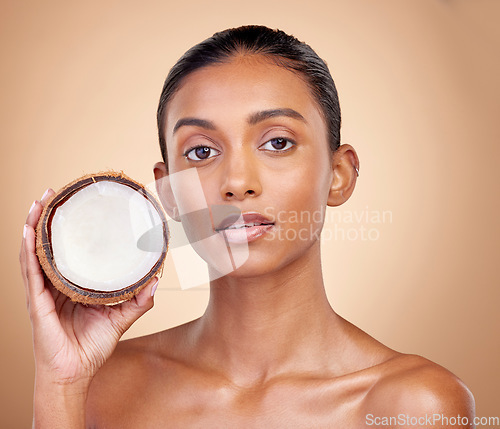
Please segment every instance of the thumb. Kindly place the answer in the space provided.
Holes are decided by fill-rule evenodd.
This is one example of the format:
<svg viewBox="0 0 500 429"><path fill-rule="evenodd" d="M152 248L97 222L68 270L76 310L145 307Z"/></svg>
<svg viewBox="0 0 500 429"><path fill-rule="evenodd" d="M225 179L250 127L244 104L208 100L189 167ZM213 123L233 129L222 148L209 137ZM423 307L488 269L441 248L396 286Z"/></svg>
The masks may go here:
<svg viewBox="0 0 500 429"><path fill-rule="evenodd" d="M119 320L119 329L121 335L140 317L154 306L154 294L158 285L159 279L155 276L141 291L130 300L117 305L113 307Z"/></svg>

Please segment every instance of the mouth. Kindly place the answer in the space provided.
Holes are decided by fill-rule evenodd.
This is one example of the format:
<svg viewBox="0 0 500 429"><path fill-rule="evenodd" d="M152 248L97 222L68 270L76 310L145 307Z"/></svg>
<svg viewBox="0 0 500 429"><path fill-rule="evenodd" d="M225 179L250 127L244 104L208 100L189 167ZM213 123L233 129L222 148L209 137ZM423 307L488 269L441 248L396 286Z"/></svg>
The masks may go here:
<svg viewBox="0 0 500 429"><path fill-rule="evenodd" d="M215 231L219 233L223 233L228 242L237 243L247 243L255 240L266 233L274 227L274 222L270 219L259 213L255 212L243 213L239 216L229 216L223 219L216 228Z"/></svg>

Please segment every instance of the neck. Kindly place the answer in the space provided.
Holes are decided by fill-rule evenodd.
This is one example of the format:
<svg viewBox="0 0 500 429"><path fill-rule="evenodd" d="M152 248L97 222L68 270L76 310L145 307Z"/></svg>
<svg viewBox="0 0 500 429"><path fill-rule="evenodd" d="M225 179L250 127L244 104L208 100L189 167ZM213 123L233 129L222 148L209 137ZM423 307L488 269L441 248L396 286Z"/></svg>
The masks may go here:
<svg viewBox="0 0 500 429"><path fill-rule="evenodd" d="M235 276L226 276L211 283L209 304L204 315L199 319L196 336L199 356L212 368L221 372L237 385L253 385L261 383L284 372L309 371L314 369L324 372L328 364L326 347L339 338L340 317L335 314L330 306L324 288L320 258L320 247L318 243L309 249L308 254L276 272L255 278L243 278Z"/></svg>

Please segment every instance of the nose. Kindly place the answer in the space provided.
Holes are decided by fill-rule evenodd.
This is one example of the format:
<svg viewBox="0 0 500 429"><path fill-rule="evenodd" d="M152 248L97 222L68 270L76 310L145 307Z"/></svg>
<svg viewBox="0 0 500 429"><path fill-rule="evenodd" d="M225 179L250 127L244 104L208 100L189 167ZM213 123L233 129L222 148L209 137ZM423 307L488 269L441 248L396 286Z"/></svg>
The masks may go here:
<svg viewBox="0 0 500 429"><path fill-rule="evenodd" d="M220 190L221 196L223 200L242 200L248 197L255 197L261 194L262 188L259 176L258 162L249 150L241 150L226 156L224 160L223 177Z"/></svg>

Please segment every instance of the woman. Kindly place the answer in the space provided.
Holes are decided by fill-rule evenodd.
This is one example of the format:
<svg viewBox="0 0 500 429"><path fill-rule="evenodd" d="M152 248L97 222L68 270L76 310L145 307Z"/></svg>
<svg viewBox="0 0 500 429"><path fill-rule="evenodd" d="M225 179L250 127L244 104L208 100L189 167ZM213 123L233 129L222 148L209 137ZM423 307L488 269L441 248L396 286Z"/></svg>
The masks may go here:
<svg viewBox="0 0 500 429"><path fill-rule="evenodd" d="M422 427L441 424L431 416L474 418L473 396L458 378L443 368L419 356L401 354L385 346L334 313L326 297L321 270L319 237L326 207L342 205L353 192L359 168L356 152L350 145L340 145L340 112L335 86L325 63L306 45L284 33L263 27L250 26L220 32L188 51L170 71L161 96L157 119L163 160L154 166L158 192L166 209L174 219L195 197L188 192L176 192L166 179L187 171L197 172L207 206L234 206L242 213L238 221L214 224L214 235L222 237L233 255L243 248L248 251L244 263L222 276L214 275L210 283L210 301L202 317L177 327L140 338L117 342L134 321L152 307L157 281L151 282L134 300L111 307L83 306L69 301L44 280L34 249L34 227L51 190L29 210L20 256L33 330L36 367L34 418L36 427L79 427L112 428L163 427L301 428ZM221 272L216 263L210 263L212 273Z"/></svg>

